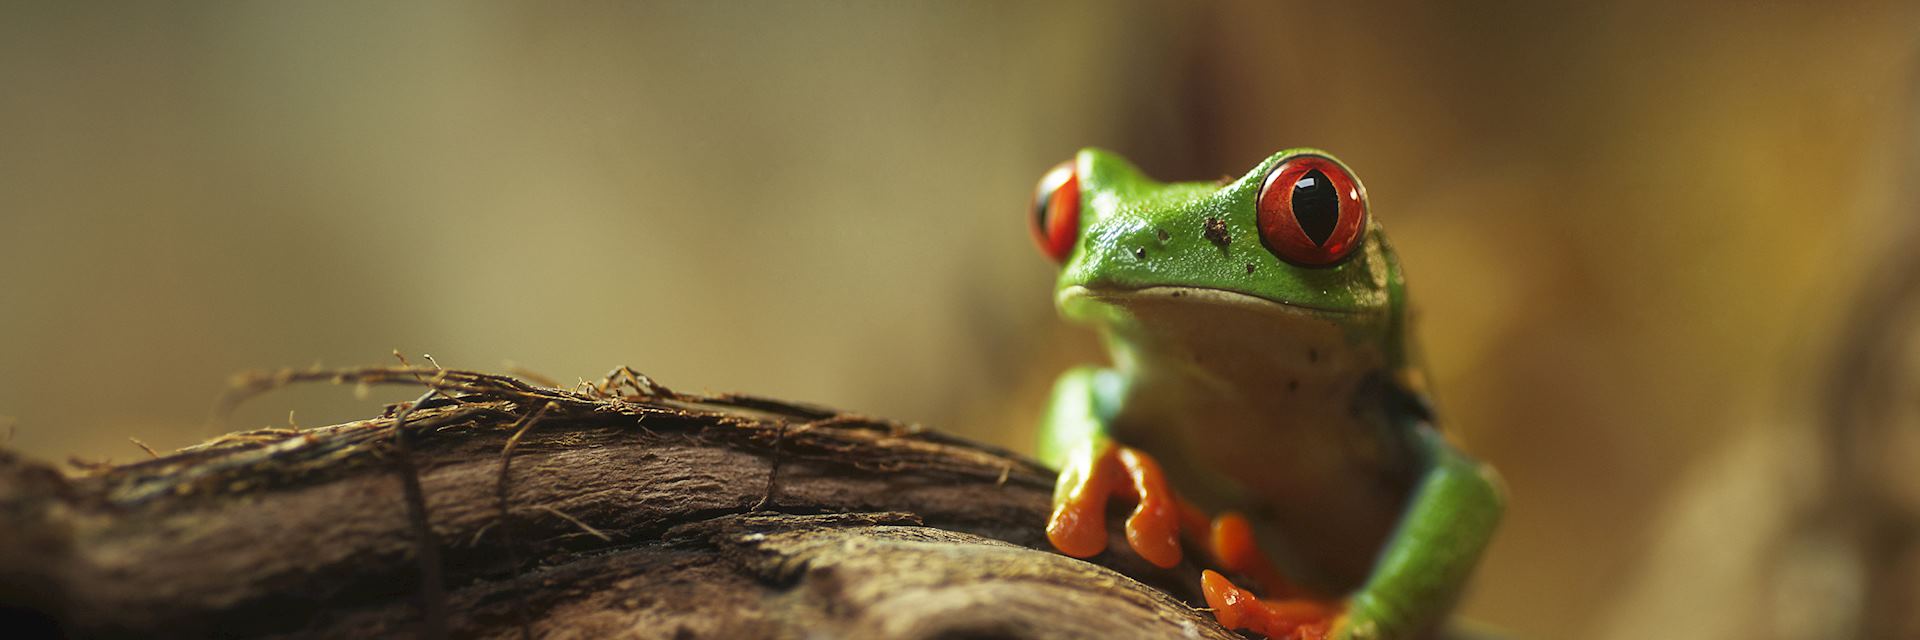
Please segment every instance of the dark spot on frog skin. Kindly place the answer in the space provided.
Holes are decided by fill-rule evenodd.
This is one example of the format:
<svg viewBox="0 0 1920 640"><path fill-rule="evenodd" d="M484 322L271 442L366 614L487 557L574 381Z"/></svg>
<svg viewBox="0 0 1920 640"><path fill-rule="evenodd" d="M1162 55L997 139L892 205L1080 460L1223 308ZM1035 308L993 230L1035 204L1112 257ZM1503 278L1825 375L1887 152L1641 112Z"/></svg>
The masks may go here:
<svg viewBox="0 0 1920 640"><path fill-rule="evenodd" d="M1136 259L1144 260L1146 256L1146 252L1144 248L1140 247L1133 248L1133 254Z"/></svg>
<svg viewBox="0 0 1920 640"><path fill-rule="evenodd" d="M1256 269L1256 265L1252 263L1247 263L1245 266L1246 273L1250 275L1254 273Z"/></svg>
<svg viewBox="0 0 1920 640"><path fill-rule="evenodd" d="M1297 391L1299 387L1299 381L1296 379L1288 380L1287 387L1288 392L1292 393Z"/></svg>
<svg viewBox="0 0 1920 640"><path fill-rule="evenodd" d="M1164 243L1170 239L1170 235L1165 229L1156 229L1156 237L1159 242Z"/></svg>
<svg viewBox="0 0 1920 640"><path fill-rule="evenodd" d="M1317 349L1310 348L1308 352L1308 360L1311 364L1318 361L1318 354Z"/></svg>
<svg viewBox="0 0 1920 640"><path fill-rule="evenodd" d="M1223 221L1216 217L1207 217L1203 225L1203 236L1207 239L1223 249L1225 249L1231 241L1231 237Z"/></svg>
<svg viewBox="0 0 1920 640"><path fill-rule="evenodd" d="M1178 298L1183 296L1185 292L1177 291L1177 290L1171 293L1171 297Z"/></svg>

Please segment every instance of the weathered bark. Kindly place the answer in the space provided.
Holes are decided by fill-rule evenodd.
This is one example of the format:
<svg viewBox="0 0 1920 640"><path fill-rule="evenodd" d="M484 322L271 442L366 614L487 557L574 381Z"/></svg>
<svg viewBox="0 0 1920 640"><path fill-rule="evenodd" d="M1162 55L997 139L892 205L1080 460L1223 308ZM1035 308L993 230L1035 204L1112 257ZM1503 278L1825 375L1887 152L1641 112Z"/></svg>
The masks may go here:
<svg viewBox="0 0 1920 640"><path fill-rule="evenodd" d="M595 388L564 391L476 373L391 368L336 372L287 372L250 381L258 389L312 378L363 383L425 383L444 393L404 418L408 446L396 446L394 415L317 429L249 431L156 459L65 477L42 465L0 454L0 600L19 620L89 637L375 636L418 633L437 625L422 602L444 601L444 623L453 636L732 638L1103 638L1235 638L1195 609L1196 568L1154 569L1130 553L1105 553L1092 564L1049 553L1041 530L1053 474L1017 455L885 421L739 396L697 397L674 393L626 372ZM398 469L416 467L439 564L424 566ZM507 456L502 453L518 427L528 427ZM445 583L444 599L429 596L434 581Z"/></svg>

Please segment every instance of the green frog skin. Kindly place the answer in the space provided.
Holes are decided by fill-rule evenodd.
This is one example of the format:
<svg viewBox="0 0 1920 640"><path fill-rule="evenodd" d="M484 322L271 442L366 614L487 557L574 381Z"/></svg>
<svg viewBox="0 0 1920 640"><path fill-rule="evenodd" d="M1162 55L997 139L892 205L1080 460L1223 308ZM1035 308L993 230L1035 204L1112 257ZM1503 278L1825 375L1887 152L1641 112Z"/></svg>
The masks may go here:
<svg viewBox="0 0 1920 640"><path fill-rule="evenodd" d="M1364 187L1346 166L1322 151L1295 148L1272 155L1239 178L1217 182L1157 183L1112 153L1089 148L1043 177L1032 210L1034 236L1043 253L1061 265L1054 301L1063 317L1097 329L1112 357L1111 367L1074 369L1059 379L1043 422L1040 457L1061 471L1046 532L1057 549L1076 558L1098 555L1107 545L1106 503L1117 497L1136 505L1123 528L1129 548L1158 567L1178 564L1185 544L1204 553L1203 592L1221 624L1278 638L1411 638L1432 633L1451 610L1499 520L1505 495L1495 471L1464 454L1435 426L1410 357L1405 289L1397 260L1368 210ZM1255 588L1241 589L1228 574Z"/></svg>

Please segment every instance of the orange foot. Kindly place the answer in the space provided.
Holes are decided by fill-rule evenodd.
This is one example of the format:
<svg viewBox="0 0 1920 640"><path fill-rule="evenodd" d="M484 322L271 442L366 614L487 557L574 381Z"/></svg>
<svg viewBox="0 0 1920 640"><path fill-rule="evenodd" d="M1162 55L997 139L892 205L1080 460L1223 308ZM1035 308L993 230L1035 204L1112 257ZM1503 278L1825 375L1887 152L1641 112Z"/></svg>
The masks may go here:
<svg viewBox="0 0 1920 640"><path fill-rule="evenodd" d="M1127 542L1140 556L1159 567L1171 567L1179 563L1182 554L1179 538L1182 503L1173 493L1158 463L1149 456L1137 450L1108 443L1103 443L1068 460L1060 475L1046 532L1054 546L1067 555L1084 558L1099 554L1107 544L1105 512L1109 499L1118 494L1138 501L1125 526Z"/></svg>
<svg viewBox="0 0 1920 640"><path fill-rule="evenodd" d="M1202 581L1204 596L1220 624L1230 629L1246 629L1276 640L1326 640L1343 608L1334 604L1304 598L1259 601L1252 593L1237 587L1219 573L1209 570L1203 572Z"/></svg>

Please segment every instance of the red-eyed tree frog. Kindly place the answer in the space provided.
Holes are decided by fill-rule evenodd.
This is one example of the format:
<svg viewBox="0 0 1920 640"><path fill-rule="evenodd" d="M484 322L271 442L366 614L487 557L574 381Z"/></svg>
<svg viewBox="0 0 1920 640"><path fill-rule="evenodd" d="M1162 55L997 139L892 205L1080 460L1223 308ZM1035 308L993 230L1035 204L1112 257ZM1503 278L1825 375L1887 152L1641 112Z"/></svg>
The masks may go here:
<svg viewBox="0 0 1920 640"><path fill-rule="evenodd" d="M1494 470L1460 452L1434 424L1406 334L1407 305L1400 267L1377 222L1369 215L1366 191L1346 165L1320 150L1294 149L1276 153L1236 180L1157 183L1114 154L1090 148L1044 175L1032 208L1033 235L1046 255L1061 265L1054 299L1062 316L1097 328L1111 353L1112 367L1072 369L1057 382L1044 422L1040 457L1060 470L1047 535L1057 549L1076 558L1100 554L1107 545L1106 504L1115 497L1136 502L1123 528L1128 547L1158 567L1179 563L1184 541L1203 552L1202 592L1221 624L1278 638L1409 638L1431 634L1448 615L1501 517L1505 492Z"/></svg>

